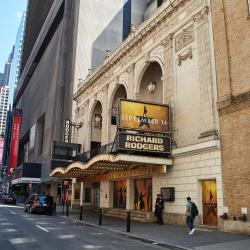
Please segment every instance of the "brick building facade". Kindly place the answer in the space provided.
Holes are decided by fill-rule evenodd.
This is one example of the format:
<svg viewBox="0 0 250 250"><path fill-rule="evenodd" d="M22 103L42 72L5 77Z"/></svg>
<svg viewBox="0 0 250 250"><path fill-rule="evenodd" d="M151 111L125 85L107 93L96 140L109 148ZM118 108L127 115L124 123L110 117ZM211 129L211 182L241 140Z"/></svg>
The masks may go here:
<svg viewBox="0 0 250 250"><path fill-rule="evenodd" d="M249 218L247 223L241 222L242 214L250 211L250 113L250 49L250 32L249 27L250 21L248 1L238 1L212 0L212 11L216 70L218 97L217 103L218 105L222 160L222 169L223 191L225 212L228 212L230 220L224 221L224 229L227 230L249 231Z"/></svg>

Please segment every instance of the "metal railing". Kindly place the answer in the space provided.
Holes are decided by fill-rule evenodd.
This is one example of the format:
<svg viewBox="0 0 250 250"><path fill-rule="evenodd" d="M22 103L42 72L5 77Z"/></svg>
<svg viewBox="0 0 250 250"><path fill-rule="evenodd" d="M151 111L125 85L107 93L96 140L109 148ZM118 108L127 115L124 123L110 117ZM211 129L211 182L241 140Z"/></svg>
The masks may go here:
<svg viewBox="0 0 250 250"><path fill-rule="evenodd" d="M88 161L95 156L99 155L100 154L108 154L117 153L118 151L118 146L117 142L112 142L107 144L106 144L99 147L93 148L92 149L81 154L77 154L75 157L75 161L86 162Z"/></svg>

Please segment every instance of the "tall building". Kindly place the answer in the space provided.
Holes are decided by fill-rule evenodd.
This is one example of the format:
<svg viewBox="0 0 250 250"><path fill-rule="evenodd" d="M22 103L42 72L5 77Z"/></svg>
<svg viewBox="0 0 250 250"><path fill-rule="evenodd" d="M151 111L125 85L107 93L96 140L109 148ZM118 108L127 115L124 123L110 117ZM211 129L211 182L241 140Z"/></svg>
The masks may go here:
<svg viewBox="0 0 250 250"><path fill-rule="evenodd" d="M6 122L8 106L9 88L9 86L7 85L5 86L0 86L0 135L4 136L6 126Z"/></svg>
<svg viewBox="0 0 250 250"><path fill-rule="evenodd" d="M4 73L1 73L0 79L1 83L1 85L9 85L10 79L11 69L13 60L14 52L14 47L13 45L12 50L8 58L8 59L5 64L4 69Z"/></svg>
<svg viewBox="0 0 250 250"><path fill-rule="evenodd" d="M4 78L4 73L1 73L0 71L0 84L1 86L4 85L4 81L5 77Z"/></svg>
<svg viewBox="0 0 250 250"><path fill-rule="evenodd" d="M112 2L108 0L95 2L91 0L83 1L60 0L56 1L46 0L41 4L39 0L30 0L28 2L21 68L20 69L20 76L15 90L13 107L22 109L22 122L18 167L13 173L13 185L19 184L15 179L16 173L29 165L36 164L41 165L41 177L39 183L33 182L33 188L51 194L57 198L61 198L57 191L61 184L60 178L51 183L50 170L55 167L68 165L69 159L62 159L57 153L73 150L80 151L80 144L64 143L64 123L68 119L73 126L72 103L73 86L78 84L78 78L83 78L89 74L91 68L97 67L106 55L106 51L115 49L129 33L130 25L134 19L139 24L143 19L143 14L146 7L146 1L137 0L119 1ZM99 17L93 19L93 16Z"/></svg>
<svg viewBox="0 0 250 250"><path fill-rule="evenodd" d="M4 69L4 73L1 74L0 96L0 134L4 136L6 124L6 119L8 107L9 89L9 87L11 72L12 65L14 53L14 45L5 65Z"/></svg>
<svg viewBox="0 0 250 250"><path fill-rule="evenodd" d="M19 27L17 32L16 37L13 54L13 59L12 63L10 79L9 84L9 95L8 104L12 106L13 100L14 90L19 78L20 74L21 62L23 46L24 33L25 29L26 11L24 11L22 15L22 16Z"/></svg>

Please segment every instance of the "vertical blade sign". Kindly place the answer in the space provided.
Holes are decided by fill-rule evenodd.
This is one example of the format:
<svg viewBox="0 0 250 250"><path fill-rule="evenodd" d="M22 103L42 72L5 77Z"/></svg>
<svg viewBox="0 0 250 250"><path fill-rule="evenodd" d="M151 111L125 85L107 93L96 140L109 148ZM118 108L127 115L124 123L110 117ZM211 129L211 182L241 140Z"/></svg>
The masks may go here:
<svg viewBox="0 0 250 250"><path fill-rule="evenodd" d="M11 137L10 146L10 153L8 167L8 176L11 176L13 171L13 169L17 167L18 158L19 142L20 138L21 122L21 111L20 109L16 109L13 116L12 123Z"/></svg>

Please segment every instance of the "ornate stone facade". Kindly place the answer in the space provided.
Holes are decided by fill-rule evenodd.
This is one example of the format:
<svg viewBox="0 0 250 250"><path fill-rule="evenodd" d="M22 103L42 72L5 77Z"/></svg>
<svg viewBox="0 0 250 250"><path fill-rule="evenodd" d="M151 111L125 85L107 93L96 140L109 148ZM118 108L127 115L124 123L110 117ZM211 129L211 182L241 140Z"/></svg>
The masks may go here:
<svg viewBox="0 0 250 250"><path fill-rule="evenodd" d="M191 195L198 205L200 212L199 223L204 223L204 206L202 199L202 184L204 180L211 180L216 183L217 205L217 217L223 213L223 199L221 169L221 161L220 142L213 131L218 131L218 118L216 114L216 84L214 70L213 43L210 1L202 0L179 0L170 5L166 3L148 19L138 27L134 27L130 36L114 51L106 57L104 62L83 81L74 95L77 111L76 122L84 120L84 126L78 130L77 143L82 143L84 151L89 151L94 131L98 132L93 126L93 115L98 111L102 117L102 125L98 136L102 145L112 142L116 135L116 127L110 123L110 116L117 107L114 100L121 97L138 100L161 103L170 105L171 113L171 134L173 141L172 155L174 162L173 166L168 166L167 173L151 176L153 185L153 202L162 187L176 187L175 202L167 204L164 214L165 221L172 223L185 223L185 217L183 213L187 196ZM147 88L147 82L151 81L152 77L156 83L156 89L154 93L150 93ZM101 183L104 192L109 193L112 185L113 184ZM105 201L106 206L110 207L112 203ZM131 180L127 180L129 184Z"/></svg>

